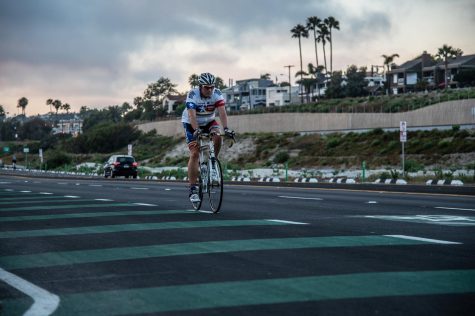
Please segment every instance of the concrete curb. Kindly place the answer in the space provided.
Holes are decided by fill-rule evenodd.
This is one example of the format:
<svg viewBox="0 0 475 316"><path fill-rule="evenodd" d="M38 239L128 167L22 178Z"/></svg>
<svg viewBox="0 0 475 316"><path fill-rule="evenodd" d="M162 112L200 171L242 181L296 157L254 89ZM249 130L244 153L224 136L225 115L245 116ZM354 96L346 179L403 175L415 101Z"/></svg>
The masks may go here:
<svg viewBox="0 0 475 316"><path fill-rule="evenodd" d="M462 186L464 185L462 181L460 180L428 180L426 183L426 185L445 185L458 186Z"/></svg>

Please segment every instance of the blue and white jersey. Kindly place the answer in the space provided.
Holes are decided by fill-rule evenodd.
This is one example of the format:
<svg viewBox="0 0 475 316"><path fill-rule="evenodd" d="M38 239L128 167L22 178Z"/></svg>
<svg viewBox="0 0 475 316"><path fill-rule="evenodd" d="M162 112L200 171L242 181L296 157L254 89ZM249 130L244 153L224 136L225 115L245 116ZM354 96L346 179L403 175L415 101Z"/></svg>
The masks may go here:
<svg viewBox="0 0 475 316"><path fill-rule="evenodd" d="M189 92L185 103L186 107L182 115L182 122L190 124L188 109L195 109L196 111L197 122L199 126L203 126L207 124L215 119L215 109L219 107L225 106L224 97L219 89L215 88L212 94L209 98L205 98L201 96L200 92L200 88L195 88Z"/></svg>

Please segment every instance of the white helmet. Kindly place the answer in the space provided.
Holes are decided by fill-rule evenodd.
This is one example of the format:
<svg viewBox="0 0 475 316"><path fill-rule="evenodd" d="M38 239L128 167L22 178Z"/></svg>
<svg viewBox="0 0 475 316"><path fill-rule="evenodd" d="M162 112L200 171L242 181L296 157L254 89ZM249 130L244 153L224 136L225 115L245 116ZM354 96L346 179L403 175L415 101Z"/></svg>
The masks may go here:
<svg viewBox="0 0 475 316"><path fill-rule="evenodd" d="M216 81L215 76L210 73L202 73L199 78L198 81L200 85L214 85Z"/></svg>

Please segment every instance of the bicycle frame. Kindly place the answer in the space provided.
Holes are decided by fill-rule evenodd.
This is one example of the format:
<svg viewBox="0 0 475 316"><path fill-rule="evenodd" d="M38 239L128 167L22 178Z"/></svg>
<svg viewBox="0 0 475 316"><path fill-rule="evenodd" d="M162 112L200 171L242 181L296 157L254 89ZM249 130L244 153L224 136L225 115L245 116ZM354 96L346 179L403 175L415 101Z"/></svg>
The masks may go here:
<svg viewBox="0 0 475 316"><path fill-rule="evenodd" d="M209 133L200 134L197 140L199 147L199 190L200 202L193 203L193 206L197 211L201 206L204 194L207 194L209 198L209 202L214 214L215 213L219 212L221 206L223 194L223 177L220 162L216 156L213 137L217 132L213 132Z"/></svg>

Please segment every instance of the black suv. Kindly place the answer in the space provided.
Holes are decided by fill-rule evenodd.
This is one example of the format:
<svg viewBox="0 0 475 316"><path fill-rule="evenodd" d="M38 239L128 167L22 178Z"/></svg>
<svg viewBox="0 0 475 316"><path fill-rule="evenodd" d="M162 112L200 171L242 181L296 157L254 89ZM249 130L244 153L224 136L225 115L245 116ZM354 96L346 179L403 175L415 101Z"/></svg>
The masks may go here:
<svg viewBox="0 0 475 316"><path fill-rule="evenodd" d="M131 175L134 179L137 178L137 170L138 164L133 156L125 155L112 155L104 165L104 177L107 178L109 177L114 178L117 176L124 176L128 179Z"/></svg>

